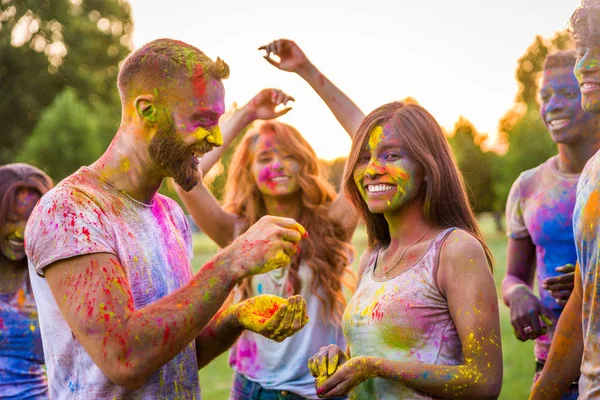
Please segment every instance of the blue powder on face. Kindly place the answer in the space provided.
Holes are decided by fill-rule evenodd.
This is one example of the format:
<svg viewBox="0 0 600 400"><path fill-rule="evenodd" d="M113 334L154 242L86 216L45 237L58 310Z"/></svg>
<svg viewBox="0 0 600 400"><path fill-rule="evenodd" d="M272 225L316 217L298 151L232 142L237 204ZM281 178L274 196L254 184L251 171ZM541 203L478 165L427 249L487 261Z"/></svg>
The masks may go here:
<svg viewBox="0 0 600 400"><path fill-rule="evenodd" d="M258 284L257 291L258 289L258 294L262 294L263 292L263 288L262 284Z"/></svg>

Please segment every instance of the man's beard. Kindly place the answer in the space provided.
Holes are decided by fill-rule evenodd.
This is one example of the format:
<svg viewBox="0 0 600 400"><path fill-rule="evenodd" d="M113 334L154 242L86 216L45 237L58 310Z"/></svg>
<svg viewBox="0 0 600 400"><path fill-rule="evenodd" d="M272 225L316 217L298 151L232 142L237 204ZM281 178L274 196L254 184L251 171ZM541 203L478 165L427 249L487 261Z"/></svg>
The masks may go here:
<svg viewBox="0 0 600 400"><path fill-rule="evenodd" d="M160 128L152 139L149 146L149 153L152 158L164 172L168 176L173 178L175 182L185 190L189 191L197 185L201 179L201 172L190 164L190 158L191 154L183 140L176 131L174 122L170 119L164 126Z"/></svg>

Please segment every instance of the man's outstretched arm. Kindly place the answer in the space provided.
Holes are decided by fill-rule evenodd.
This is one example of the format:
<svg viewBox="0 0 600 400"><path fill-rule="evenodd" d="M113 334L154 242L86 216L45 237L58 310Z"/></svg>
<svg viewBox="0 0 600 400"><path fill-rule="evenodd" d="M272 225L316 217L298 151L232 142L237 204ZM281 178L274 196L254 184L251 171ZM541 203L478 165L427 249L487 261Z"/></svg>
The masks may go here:
<svg viewBox="0 0 600 400"><path fill-rule="evenodd" d="M217 312L233 287L241 278L257 273L262 273L288 264L304 231L295 221L286 218L264 217L235 242L217 255L196 274L185 286L153 303L136 310L127 276L117 257L108 253L97 253L70 258L52 263L45 270L46 279L57 304L75 336L96 364L111 381L126 388L136 388L141 386L149 376L191 343Z"/></svg>

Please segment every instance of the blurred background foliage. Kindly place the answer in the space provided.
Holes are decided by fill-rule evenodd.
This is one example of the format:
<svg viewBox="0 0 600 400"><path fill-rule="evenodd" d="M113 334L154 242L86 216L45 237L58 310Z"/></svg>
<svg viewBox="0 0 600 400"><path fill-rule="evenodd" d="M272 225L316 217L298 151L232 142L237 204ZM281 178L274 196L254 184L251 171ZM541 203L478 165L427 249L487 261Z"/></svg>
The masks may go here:
<svg viewBox="0 0 600 400"><path fill-rule="evenodd" d="M120 105L116 83L119 64L132 49L132 21L130 5L124 0L1 0L0 5L0 119L2 123L0 154L0 164L19 161L31 163L45 170L58 182L81 166L90 164L103 153L120 124ZM466 116L461 116L447 136L467 185L475 213L492 212L499 216L502 212L512 183L522 171L537 166L557 152L539 116L538 87L544 59L548 53L573 47L566 32L558 32L551 38L536 37L517 62L515 77L520 86L513 105L499 121L500 140L491 144L488 134L479 132ZM228 149L223 158L207 176L206 180L217 198L222 199L229 161L239 140ZM334 186L339 188L345 160L341 158L334 160L321 160L321 166ZM167 185L163 185L162 192L176 197ZM499 218L498 229L502 229Z"/></svg>

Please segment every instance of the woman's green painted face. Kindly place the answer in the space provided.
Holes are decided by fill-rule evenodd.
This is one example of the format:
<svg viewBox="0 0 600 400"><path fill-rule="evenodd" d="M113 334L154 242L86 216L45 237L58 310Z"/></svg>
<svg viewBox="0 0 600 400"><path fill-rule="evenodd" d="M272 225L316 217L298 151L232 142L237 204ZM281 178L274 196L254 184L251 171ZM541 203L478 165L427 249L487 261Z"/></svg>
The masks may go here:
<svg viewBox="0 0 600 400"><path fill-rule="evenodd" d="M353 172L354 179L359 190L370 211L374 213L389 213L394 212L408 204L417 197L423 180L422 170L418 163L403 151L400 137L389 123L382 126L375 126L371 131L360 153Z"/></svg>

